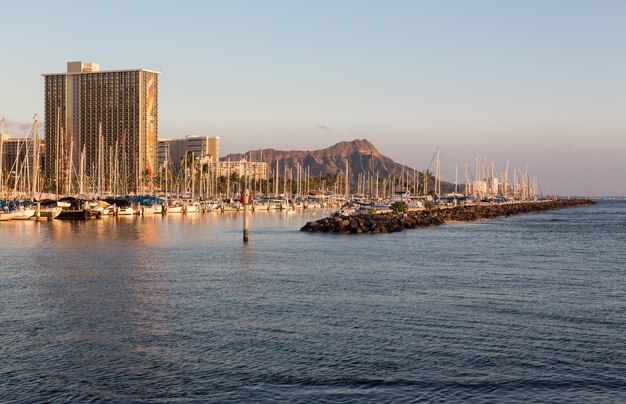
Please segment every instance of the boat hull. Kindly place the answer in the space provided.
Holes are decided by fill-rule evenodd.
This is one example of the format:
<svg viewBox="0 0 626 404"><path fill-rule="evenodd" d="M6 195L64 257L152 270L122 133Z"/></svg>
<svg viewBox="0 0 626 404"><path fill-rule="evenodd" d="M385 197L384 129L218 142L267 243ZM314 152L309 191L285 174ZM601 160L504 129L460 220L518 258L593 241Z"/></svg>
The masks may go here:
<svg viewBox="0 0 626 404"><path fill-rule="evenodd" d="M81 209L79 210L63 209L56 219L65 220L85 220L94 217L90 211Z"/></svg>
<svg viewBox="0 0 626 404"><path fill-rule="evenodd" d="M10 212L0 212L0 221L8 221L13 219L14 217L14 213Z"/></svg>
<svg viewBox="0 0 626 404"><path fill-rule="evenodd" d="M14 216L11 220L28 220L35 214L35 210L31 209L25 209L23 210L17 210L14 212Z"/></svg>
<svg viewBox="0 0 626 404"><path fill-rule="evenodd" d="M135 212L133 208L127 207L121 208L123 207L119 207L116 214L118 215L116 216L131 216L135 214Z"/></svg>
<svg viewBox="0 0 626 404"><path fill-rule="evenodd" d="M183 213L183 207L181 206L168 206L166 212L168 214L178 214Z"/></svg>

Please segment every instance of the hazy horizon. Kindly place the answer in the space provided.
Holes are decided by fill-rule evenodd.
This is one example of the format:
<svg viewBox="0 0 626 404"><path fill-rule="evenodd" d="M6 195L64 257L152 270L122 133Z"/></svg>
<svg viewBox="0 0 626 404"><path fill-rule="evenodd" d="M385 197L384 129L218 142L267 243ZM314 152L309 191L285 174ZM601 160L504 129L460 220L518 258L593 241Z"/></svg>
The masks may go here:
<svg viewBox="0 0 626 404"><path fill-rule="evenodd" d="M94 4L15 2L3 3L5 42L2 52L0 114L8 120L4 132L21 137L36 112L43 121L43 72L65 72L67 61L80 60L98 62L103 70L143 67L162 71L159 86L159 137L179 138L189 134L220 136L222 155L262 148L312 150L328 147L338 142L366 138L383 154L400 163L423 170L437 147L441 148L443 179L454 181L455 165L472 164L478 152L501 169L509 159L511 166L525 168L538 177L544 193L605 196L626 194L626 119L626 54L622 51L626 35L626 2L559 1L547 2L534 1L422 2L327 1L308 3L235 1L229 2L152 2L150 7L113 1L102 5Z"/></svg>

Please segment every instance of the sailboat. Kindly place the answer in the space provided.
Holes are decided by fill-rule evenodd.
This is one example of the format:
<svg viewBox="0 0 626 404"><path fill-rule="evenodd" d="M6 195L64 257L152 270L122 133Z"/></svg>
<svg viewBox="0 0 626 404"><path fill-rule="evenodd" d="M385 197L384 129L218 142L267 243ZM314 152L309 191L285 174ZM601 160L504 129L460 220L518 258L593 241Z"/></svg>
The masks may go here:
<svg viewBox="0 0 626 404"><path fill-rule="evenodd" d="M13 214L12 220L29 220L35 214L35 210L30 208L27 208L23 206L22 206L11 213L13 213Z"/></svg>
<svg viewBox="0 0 626 404"><path fill-rule="evenodd" d="M61 213L64 207L68 209L72 205L68 202L59 201L51 199L43 199L38 202L39 204L39 218L46 218L50 220L57 218Z"/></svg>
<svg viewBox="0 0 626 404"><path fill-rule="evenodd" d="M8 221L14 218L15 216L14 212L4 211L0 211L0 221Z"/></svg>

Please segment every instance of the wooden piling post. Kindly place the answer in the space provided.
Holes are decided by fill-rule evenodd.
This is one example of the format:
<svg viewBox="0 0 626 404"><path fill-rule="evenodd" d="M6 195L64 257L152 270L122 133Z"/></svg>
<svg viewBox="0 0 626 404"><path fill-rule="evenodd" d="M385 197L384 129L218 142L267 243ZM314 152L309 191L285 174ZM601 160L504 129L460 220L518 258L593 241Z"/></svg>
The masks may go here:
<svg viewBox="0 0 626 404"><path fill-rule="evenodd" d="M249 241L249 220L248 216L249 206L248 202L249 200L249 191L246 187L244 194L241 199L244 205L244 209L243 216L244 214L243 223L243 242L246 243Z"/></svg>

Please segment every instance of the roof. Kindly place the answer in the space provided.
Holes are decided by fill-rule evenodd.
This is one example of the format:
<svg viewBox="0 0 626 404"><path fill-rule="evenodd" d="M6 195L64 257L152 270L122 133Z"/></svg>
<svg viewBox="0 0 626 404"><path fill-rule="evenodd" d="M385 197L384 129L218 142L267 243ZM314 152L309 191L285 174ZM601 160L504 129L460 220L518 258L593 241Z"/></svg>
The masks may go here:
<svg viewBox="0 0 626 404"><path fill-rule="evenodd" d="M66 72L60 73L42 73L41 76L52 76L71 75L90 74L109 73L120 72L124 72L143 71L158 74L162 73L159 71L141 68L136 68L134 69L111 70L102 70L91 72L80 72L70 73Z"/></svg>

